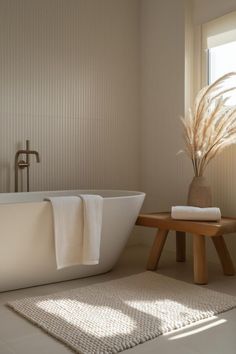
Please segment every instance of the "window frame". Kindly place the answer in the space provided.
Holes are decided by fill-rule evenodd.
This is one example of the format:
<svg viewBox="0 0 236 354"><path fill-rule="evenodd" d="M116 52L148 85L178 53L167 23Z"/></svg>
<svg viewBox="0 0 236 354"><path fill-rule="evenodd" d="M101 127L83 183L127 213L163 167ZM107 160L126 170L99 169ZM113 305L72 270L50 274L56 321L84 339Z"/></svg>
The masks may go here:
<svg viewBox="0 0 236 354"><path fill-rule="evenodd" d="M234 41L236 41L236 11L230 13L220 17L208 22L201 25L201 36L200 40L201 44L201 59L200 57L201 65L201 71L200 75L201 79L201 87L208 85L209 81L209 48Z"/></svg>

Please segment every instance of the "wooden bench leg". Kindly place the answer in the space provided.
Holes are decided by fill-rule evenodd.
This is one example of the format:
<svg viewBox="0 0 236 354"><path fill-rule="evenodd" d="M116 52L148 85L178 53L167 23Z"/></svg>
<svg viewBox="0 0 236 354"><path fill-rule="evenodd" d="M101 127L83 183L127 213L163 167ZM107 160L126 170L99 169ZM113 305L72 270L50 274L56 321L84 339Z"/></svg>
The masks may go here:
<svg viewBox="0 0 236 354"><path fill-rule="evenodd" d="M148 261L147 266L147 270L156 270L158 266L158 264L164 245L168 234L168 230L158 230L153 244L151 250Z"/></svg>
<svg viewBox="0 0 236 354"><path fill-rule="evenodd" d="M184 262L186 259L186 237L185 232L176 231L176 261L179 262Z"/></svg>
<svg viewBox="0 0 236 354"><path fill-rule="evenodd" d="M218 254L219 258L220 259L224 274L227 275L235 275L235 271L233 263L228 250L225 242L223 236L219 236L215 237L212 237L212 240Z"/></svg>
<svg viewBox="0 0 236 354"><path fill-rule="evenodd" d="M206 261L205 237L206 236L200 235L198 235L194 234L193 237L193 247L194 267L194 282L197 284L207 284L208 280L207 270Z"/></svg>

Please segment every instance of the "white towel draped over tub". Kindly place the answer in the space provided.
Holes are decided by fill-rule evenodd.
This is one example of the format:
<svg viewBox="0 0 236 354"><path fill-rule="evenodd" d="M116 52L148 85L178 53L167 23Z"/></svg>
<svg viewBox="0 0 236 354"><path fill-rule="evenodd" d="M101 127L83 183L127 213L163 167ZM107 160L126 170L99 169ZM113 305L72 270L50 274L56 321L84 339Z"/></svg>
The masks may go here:
<svg viewBox="0 0 236 354"><path fill-rule="evenodd" d="M82 264L87 265L98 264L99 262L102 221L103 203L103 198L98 195L82 195L78 196L51 197L44 200L50 201L53 209L54 226L55 246L57 269L61 269L70 266Z"/></svg>

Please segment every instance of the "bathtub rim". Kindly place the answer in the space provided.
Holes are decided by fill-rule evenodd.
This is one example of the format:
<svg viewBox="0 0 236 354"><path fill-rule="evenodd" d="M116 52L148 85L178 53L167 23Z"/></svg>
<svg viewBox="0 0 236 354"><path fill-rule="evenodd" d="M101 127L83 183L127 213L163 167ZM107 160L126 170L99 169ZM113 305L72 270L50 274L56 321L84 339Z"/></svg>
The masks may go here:
<svg viewBox="0 0 236 354"><path fill-rule="evenodd" d="M129 190L117 189L67 189L63 190L56 190L38 191L22 192L18 192L0 193L0 205L7 204L30 203L45 202L44 198L47 198L46 194L49 193L53 195L58 196L62 195L66 196L66 193L78 193L74 195L83 194L89 194L100 195L105 199L110 199L108 200L116 199L125 198L145 197L146 193L145 192ZM31 198L34 194L36 198L42 195L42 199L38 200L38 198L34 199L27 200L27 197L31 196ZM106 193L112 195L107 197ZM105 194L105 196L101 195ZM113 195L116 194L118 195Z"/></svg>

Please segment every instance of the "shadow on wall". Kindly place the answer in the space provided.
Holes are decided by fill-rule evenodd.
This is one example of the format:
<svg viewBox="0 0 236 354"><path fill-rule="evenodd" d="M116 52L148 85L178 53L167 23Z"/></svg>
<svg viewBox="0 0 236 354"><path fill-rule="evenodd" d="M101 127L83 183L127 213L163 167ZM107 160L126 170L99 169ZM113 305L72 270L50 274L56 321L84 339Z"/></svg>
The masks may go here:
<svg viewBox="0 0 236 354"><path fill-rule="evenodd" d="M0 161L0 180L3 181L4 191L9 192L10 192L11 186L11 166L9 162ZM4 192L2 191L0 191L0 192Z"/></svg>
<svg viewBox="0 0 236 354"><path fill-rule="evenodd" d="M7 193L14 192L14 168L13 170L14 162L14 155L13 153L10 161L8 161L0 160L0 184L1 188L0 189L0 193ZM14 151L16 151L23 148L23 144L18 142L15 146ZM21 173L19 177L20 179L20 184L21 182L20 188L22 188L22 178Z"/></svg>

